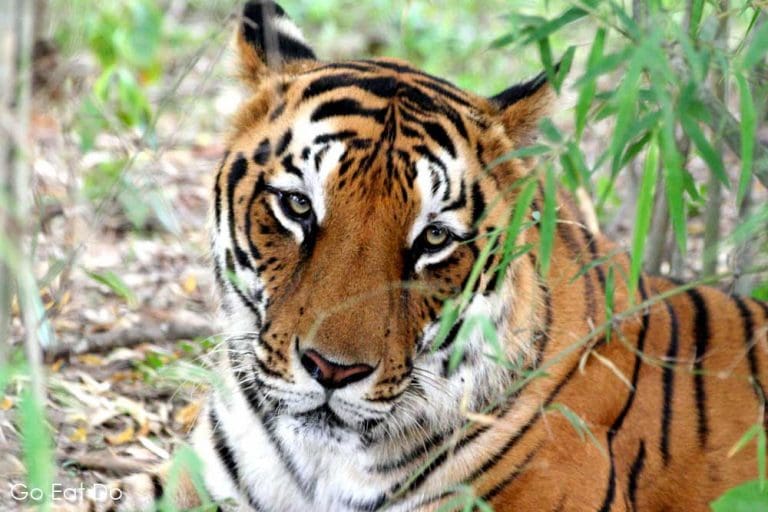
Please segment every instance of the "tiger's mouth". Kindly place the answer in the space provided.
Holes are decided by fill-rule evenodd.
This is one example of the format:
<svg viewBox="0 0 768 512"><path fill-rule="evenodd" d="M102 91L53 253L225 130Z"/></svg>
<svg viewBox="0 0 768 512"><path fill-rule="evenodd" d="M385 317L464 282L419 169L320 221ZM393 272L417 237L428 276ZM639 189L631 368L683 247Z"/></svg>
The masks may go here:
<svg viewBox="0 0 768 512"><path fill-rule="evenodd" d="M324 404L316 408L303 413L296 414L295 416L305 427L338 428L348 429L349 427L330 407L327 401Z"/></svg>
<svg viewBox="0 0 768 512"><path fill-rule="evenodd" d="M364 419L351 423L338 414L330 405L328 400L321 405L308 411L294 414L294 418L299 421L301 426L305 428L323 431L342 431L358 435L368 435L384 422L383 418L375 418Z"/></svg>

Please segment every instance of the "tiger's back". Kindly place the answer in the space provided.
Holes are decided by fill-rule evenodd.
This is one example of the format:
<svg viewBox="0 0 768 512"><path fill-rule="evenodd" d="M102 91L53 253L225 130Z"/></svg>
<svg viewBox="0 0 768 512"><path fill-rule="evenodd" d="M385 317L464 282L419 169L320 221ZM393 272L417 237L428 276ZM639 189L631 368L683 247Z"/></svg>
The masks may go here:
<svg viewBox="0 0 768 512"><path fill-rule="evenodd" d="M233 499L243 507L261 511L432 510L455 503L469 490L499 511L580 510L700 510L728 488L756 476L755 451L728 452L753 424L765 427L763 384L768 378L768 308L764 303L729 296L712 288L683 286L658 277L642 277L634 293L628 290L629 258L598 233L590 232L573 202L562 192L549 199L529 160L504 157L534 139L536 126L554 99L542 76L484 99L393 59L327 63L319 61L280 7L270 2L249 2L235 41L251 96L240 111L214 184L212 247L227 333L216 385L193 438L204 464L205 489L217 500ZM122 482L127 495L115 510L147 509L160 494L182 499L185 508L198 501L186 479L183 492L165 492L160 478L143 475ZM551 256L544 262L538 245L545 233L539 219L553 199L558 208ZM507 230L521 203L525 205L518 234Z"/></svg>

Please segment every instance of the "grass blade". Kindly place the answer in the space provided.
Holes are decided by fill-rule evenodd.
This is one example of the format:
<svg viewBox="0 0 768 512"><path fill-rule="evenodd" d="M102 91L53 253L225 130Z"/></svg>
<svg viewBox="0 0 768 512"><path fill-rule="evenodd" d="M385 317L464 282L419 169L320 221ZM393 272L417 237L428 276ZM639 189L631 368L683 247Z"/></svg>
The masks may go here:
<svg viewBox="0 0 768 512"><path fill-rule="evenodd" d="M544 197L544 205L540 220L541 224L540 235L540 251L539 255L540 273L546 279L549 273L551 257L554 243L554 234L557 221L556 208L556 196L557 192L556 187L553 167L551 163L546 166L545 176Z"/></svg>
<svg viewBox="0 0 768 512"><path fill-rule="evenodd" d="M638 282L642 267L645 245L651 222L658 165L658 143L655 135L648 147L645 159L640 192L638 199L634 227L631 255L630 279L628 284L630 301L634 302Z"/></svg>

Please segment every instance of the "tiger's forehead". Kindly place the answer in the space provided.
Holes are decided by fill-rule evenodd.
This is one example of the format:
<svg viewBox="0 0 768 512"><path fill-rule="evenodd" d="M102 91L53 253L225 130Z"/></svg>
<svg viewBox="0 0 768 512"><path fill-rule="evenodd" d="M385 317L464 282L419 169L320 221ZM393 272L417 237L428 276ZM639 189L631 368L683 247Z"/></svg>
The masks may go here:
<svg viewBox="0 0 768 512"><path fill-rule="evenodd" d="M450 223L466 223L467 183L482 167L475 159L475 143L484 124L469 95L440 80L393 61L386 60L330 64L292 76L270 86L276 90L268 114L239 138L236 151L251 155L251 160L264 174L269 186L305 194L312 200L318 221L322 223L330 211L348 208L352 199L363 199L362 204L382 207L401 224L412 226L417 230L440 217L452 219ZM410 242L415 234L406 234Z"/></svg>

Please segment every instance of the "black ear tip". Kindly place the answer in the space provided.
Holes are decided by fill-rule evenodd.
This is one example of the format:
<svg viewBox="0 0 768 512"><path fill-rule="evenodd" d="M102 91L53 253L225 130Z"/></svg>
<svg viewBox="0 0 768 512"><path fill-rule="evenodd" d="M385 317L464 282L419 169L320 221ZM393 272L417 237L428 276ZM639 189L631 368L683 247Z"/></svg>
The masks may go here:
<svg viewBox="0 0 768 512"><path fill-rule="evenodd" d="M265 16L273 16L280 17L285 16L285 11L280 5L270 0L250 0L243 6L243 18L247 19L256 24L260 25L263 23Z"/></svg>
<svg viewBox="0 0 768 512"><path fill-rule="evenodd" d="M243 8L242 32L246 41L259 47L263 47L263 28L266 24L265 20L272 18L281 17L285 16L285 12L281 6L270 0L249 0Z"/></svg>
<svg viewBox="0 0 768 512"><path fill-rule="evenodd" d="M546 71L539 72L539 74L525 82L513 86L492 97L491 100L500 107L503 108L510 106L518 101L528 97L535 93L548 83L548 79ZM554 74L558 74L562 62L557 62L553 67Z"/></svg>

